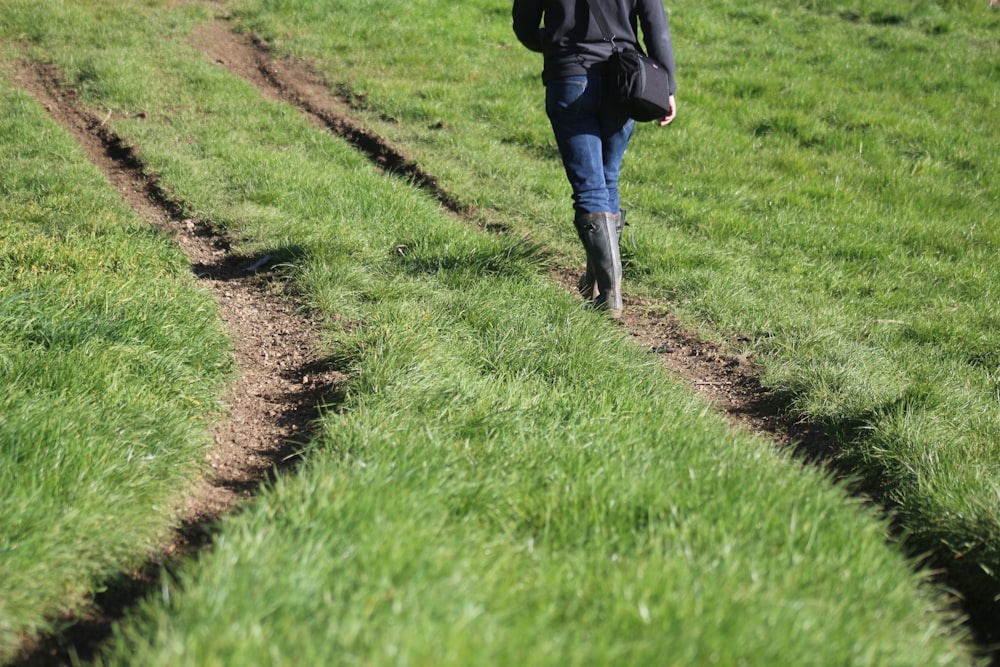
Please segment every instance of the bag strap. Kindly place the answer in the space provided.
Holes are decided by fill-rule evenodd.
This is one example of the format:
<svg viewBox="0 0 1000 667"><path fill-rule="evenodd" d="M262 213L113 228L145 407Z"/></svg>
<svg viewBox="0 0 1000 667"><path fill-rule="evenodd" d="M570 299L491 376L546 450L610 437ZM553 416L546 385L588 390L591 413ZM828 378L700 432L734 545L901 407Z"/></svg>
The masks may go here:
<svg viewBox="0 0 1000 667"><path fill-rule="evenodd" d="M605 40L610 42L613 50L617 51L614 41L615 36L611 30L606 17L601 8L598 0L588 0L588 4L593 15L600 29Z"/></svg>

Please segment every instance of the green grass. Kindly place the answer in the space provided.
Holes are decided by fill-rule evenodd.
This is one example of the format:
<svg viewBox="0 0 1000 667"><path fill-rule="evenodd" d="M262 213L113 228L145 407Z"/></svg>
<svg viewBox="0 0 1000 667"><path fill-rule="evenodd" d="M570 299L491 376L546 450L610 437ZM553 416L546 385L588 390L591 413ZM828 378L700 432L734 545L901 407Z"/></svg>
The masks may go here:
<svg viewBox="0 0 1000 667"><path fill-rule="evenodd" d="M4 387L0 404L0 658L9 658L19 636L48 628L56 610L73 610L101 580L145 559L173 522L178 496L205 458L204 416L218 407L216 393L229 368L227 342L222 338L215 305L207 295L195 290L179 251L126 208L68 135L56 128L34 101L0 80L0 382Z"/></svg>
<svg viewBox="0 0 1000 667"><path fill-rule="evenodd" d="M999 228L991 223L1000 197L995 120L999 104L996 61L1000 14L979 2L884 2L854 3L668 3L680 69L679 120L666 131L647 125L638 128L625 162L623 200L636 234L637 249L627 249L626 293L664 298L691 327L712 338L736 340L762 364L766 384L786 399L789 414L824 426L843 448L842 467L898 511L916 552L931 551L954 572L955 581L984 613L997 614L993 596L1000 593L1000 518L997 513L1000 412L996 403L1000 369ZM510 31L507 9L483 1L456 13L443 3L313 3L306 0L277 4L248 1L234 3L242 24L266 37L277 51L310 59L333 85L349 87L371 108L369 120L427 164L460 199L490 212L541 242L560 263L578 264L581 254L569 223L568 192L542 110L538 56L519 48ZM412 36L389 46L367 34L387 21ZM386 49L407 57L383 58Z"/></svg>
<svg viewBox="0 0 1000 667"><path fill-rule="evenodd" d="M479 0L459 12L448 3L232 3L238 22L266 35L279 50L315 59L333 87L344 83L363 106L358 114L398 142L463 201L515 228L511 236L489 236L445 215L430 197L377 172L352 150L183 45L186 34L211 11L200 4L77 1L43 12L25 1L0 8L9 44L2 53L54 61L92 107L113 110L112 127L143 148L143 158L187 209L237 235L241 251L279 251L312 306L331 315L327 354L352 375L343 400L330 407L305 465L224 526L215 545L121 628L106 662L113 664L602 664L971 664L938 590L886 538L887 524L838 486L751 436L733 432L614 327L541 278L541 262L581 260L568 221L568 194L541 110L537 59L515 47L505 7ZM630 254L628 290L667 299L692 326L717 337L746 332L770 382L798 413L830 425L860 472L878 478L919 545L995 545L988 510L995 386L989 374L991 238L984 205L996 200L985 112L995 15L975 14L971 4L892 18L893 5L754 8L672 4L681 71L681 120L667 132L641 127L628 158L626 195L640 247ZM890 76L904 65L875 67L869 50L882 40L882 57L959 57L965 40L987 54L964 78L974 93L936 109L949 122L911 121L898 101L912 90ZM93 322L58 311L43 335L79 342ZM36 108L14 95L35 119L12 122L42 146L54 131ZM157 330L172 341L170 324L192 321L202 299L181 300ZM218 358L186 346L163 355L180 366ZM976 254L960 222L979 211ZM137 502L119 521L127 531L150 507ZM44 577L31 574L16 591L28 596ZM54 206L38 224L57 225L63 209ZM971 178L951 176L951 164L965 164ZM142 442L162 446L171 439L153 434ZM969 206L949 218L949 200ZM33 468L15 467L13 477L28 479ZM990 565L975 549L966 562ZM927 161L910 144L934 150ZM211 381L196 400L211 401ZM945 223L928 229L919 215ZM85 570L73 585L92 585Z"/></svg>
<svg viewBox="0 0 1000 667"><path fill-rule="evenodd" d="M762 442L735 436L639 353L565 297L534 281L489 277L460 294L421 278L410 296L391 295L360 331L339 341L360 368L346 400L302 469L228 527L212 556L193 566L145 622L127 631L109 664L233 664L267 655L269 664L703 664L899 664L959 660L933 641L908 645L929 627L913 613L913 576L884 543L883 528L812 471L797 471ZM615 349L616 355L593 355L593 348Z"/></svg>

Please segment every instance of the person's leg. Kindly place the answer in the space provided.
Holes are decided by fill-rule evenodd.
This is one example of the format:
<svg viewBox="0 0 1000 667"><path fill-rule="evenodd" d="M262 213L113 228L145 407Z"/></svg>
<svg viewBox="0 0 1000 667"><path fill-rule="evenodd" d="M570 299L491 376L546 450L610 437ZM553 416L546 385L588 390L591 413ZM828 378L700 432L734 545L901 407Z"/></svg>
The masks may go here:
<svg viewBox="0 0 1000 667"><path fill-rule="evenodd" d="M601 120L599 114L601 103L601 91L600 78L576 76L550 82L546 88L546 109L560 153L565 171L571 187L574 207L577 213L592 213L610 211L610 205L604 168L605 162Z"/></svg>
<svg viewBox="0 0 1000 667"><path fill-rule="evenodd" d="M620 316L623 304L621 291L622 271L618 242L615 229L617 217L605 211L596 213L577 213L574 223L580 239L584 246L588 259L588 272L593 275L598 292L593 301L595 307L607 309L612 316L616 317Z"/></svg>
<svg viewBox="0 0 1000 667"><path fill-rule="evenodd" d="M621 312L621 264L616 227L620 219L618 188L620 165L634 125L631 120L619 118L603 100L601 78L580 76L549 82L546 92L546 108L573 193L576 229L587 254L587 271L581 279L581 292L590 284L588 299L592 297L596 306L608 309L615 317Z"/></svg>
<svg viewBox="0 0 1000 667"><path fill-rule="evenodd" d="M582 297L588 300L596 300L600 294L592 265L589 260L585 272L578 278L578 290ZM625 220L626 212L624 209L619 209L619 212L613 216L615 227L615 238L620 248L620 243L624 226L627 224Z"/></svg>
<svg viewBox="0 0 1000 667"><path fill-rule="evenodd" d="M619 187L619 177L622 161L629 143L636 122L631 119L623 119L611 105L604 104L599 113L599 120L602 136L602 158L605 181L605 188L607 192L609 211L616 214L620 212Z"/></svg>

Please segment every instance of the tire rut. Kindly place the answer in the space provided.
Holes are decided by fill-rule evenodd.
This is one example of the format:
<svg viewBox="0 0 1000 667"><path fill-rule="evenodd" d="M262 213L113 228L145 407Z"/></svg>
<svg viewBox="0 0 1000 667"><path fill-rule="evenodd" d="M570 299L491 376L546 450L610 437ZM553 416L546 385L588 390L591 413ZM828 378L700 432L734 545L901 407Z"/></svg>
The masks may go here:
<svg viewBox="0 0 1000 667"><path fill-rule="evenodd" d="M334 394L344 375L324 363L317 350L318 324L299 313L287 284L260 271L271 257L240 257L230 252L231 241L205 221L186 215L184 204L167 193L141 160L141 149L115 134L97 113L84 107L54 66L23 61L14 72L14 82L34 96L56 122L70 132L123 198L145 221L172 236L190 259L193 274L215 295L232 338L240 374L228 395L226 420L212 429L216 445L208 456L212 472L184 502L183 520L172 541L139 572L129 573L113 583L87 609L66 620L64 632L32 642L13 666L70 664L69 655L85 661L96 655L117 620L155 587L173 563L210 543L214 522L248 498L269 478L296 458L296 444L308 440L322 400ZM434 197L448 211L476 225L475 209L464 205L401 150L350 117L355 110L348 97L331 94L330 87L301 62L276 58L259 38L236 33L224 17L206 24L192 36L192 44L217 64L256 86L265 98L294 106L316 125L347 141L384 172L407 179ZM687 332L665 306L647 300L627 299L622 324L636 341L657 355L667 368L686 380L739 427L748 428L808 452L833 451L818 431L788 419L757 378L757 370L747 359ZM552 277L570 291L575 291L575 271L562 267ZM488 230L503 233L503 225L486 225Z"/></svg>
<svg viewBox="0 0 1000 667"><path fill-rule="evenodd" d="M368 157L370 161L385 172L397 175L412 182L429 193L449 212L467 216L472 210L442 188L437 180L403 152L379 135L356 122L350 115L354 109L348 97L331 95L329 85L298 62L274 58L264 42L255 36L236 34L227 20L220 18L201 27L192 37L193 45L226 69L256 86L267 99L289 104L297 108L313 122L340 137Z"/></svg>
<svg viewBox="0 0 1000 667"><path fill-rule="evenodd" d="M182 558L209 544L221 516L236 509L263 485L298 460L300 448L311 439L325 402L331 400L345 376L323 359L319 344L319 322L304 314L285 280L267 271L272 256L244 257L232 253L230 240L205 221L185 215L184 203L168 195L141 161L140 150L118 136L94 112L84 107L53 66L35 63L19 63L13 74L14 82L34 97L56 122L72 134L91 160L142 219L172 237L186 254L199 284L214 295L234 348L238 376L225 397L225 413L209 428L215 444L207 456L208 474L197 483L196 488L179 503L179 525L172 538L140 571L128 573L113 581L83 610L60 620L64 631L29 642L11 665L59 665L92 658L125 612L158 586L165 572Z"/></svg>

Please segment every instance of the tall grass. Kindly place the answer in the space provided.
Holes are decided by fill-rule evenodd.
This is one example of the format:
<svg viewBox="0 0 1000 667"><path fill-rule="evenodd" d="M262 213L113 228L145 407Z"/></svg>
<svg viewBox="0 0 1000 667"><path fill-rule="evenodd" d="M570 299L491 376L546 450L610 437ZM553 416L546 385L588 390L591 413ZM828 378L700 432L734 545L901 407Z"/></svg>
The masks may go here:
<svg viewBox="0 0 1000 667"><path fill-rule="evenodd" d="M178 495L205 458L204 416L218 408L215 393L230 369L227 349L212 300L196 289L178 251L129 211L68 135L56 128L34 101L0 80L0 384L0 600L0 658L8 659L20 638L48 628L58 610L74 610L101 580L143 560L174 521Z"/></svg>

